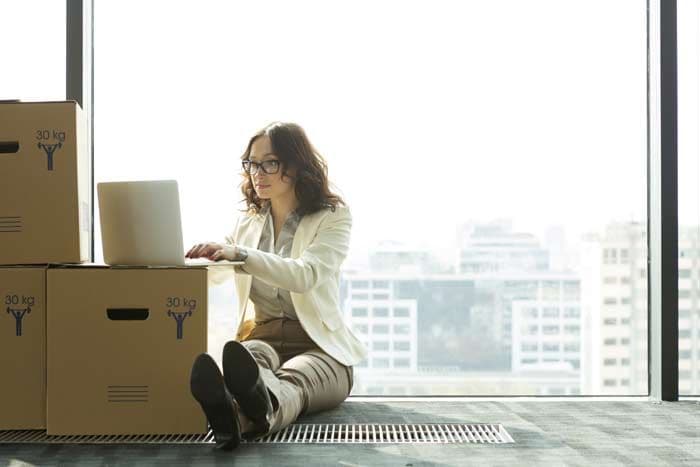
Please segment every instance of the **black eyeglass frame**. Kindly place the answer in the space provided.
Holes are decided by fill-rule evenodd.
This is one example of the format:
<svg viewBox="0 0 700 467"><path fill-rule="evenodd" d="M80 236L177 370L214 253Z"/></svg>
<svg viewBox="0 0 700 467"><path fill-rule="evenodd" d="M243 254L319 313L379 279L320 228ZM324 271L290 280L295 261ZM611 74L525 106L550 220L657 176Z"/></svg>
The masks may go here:
<svg viewBox="0 0 700 467"><path fill-rule="evenodd" d="M269 159L271 160L266 160L259 163L249 160L242 160L242 167L245 172L251 175L256 174L262 167L263 173L270 175L278 173L281 165L280 161L277 159ZM275 163L276 167L273 172L267 169L264 165L269 163Z"/></svg>

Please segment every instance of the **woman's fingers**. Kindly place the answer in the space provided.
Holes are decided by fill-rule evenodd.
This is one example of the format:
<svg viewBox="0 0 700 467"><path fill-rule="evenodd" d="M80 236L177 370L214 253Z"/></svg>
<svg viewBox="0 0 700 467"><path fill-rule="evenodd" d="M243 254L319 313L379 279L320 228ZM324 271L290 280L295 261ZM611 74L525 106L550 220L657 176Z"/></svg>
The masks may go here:
<svg viewBox="0 0 700 467"><path fill-rule="evenodd" d="M185 256L185 257L189 257L189 256L194 248L195 247L191 247L190 249L186 251Z"/></svg>
<svg viewBox="0 0 700 467"><path fill-rule="evenodd" d="M186 252L185 257L188 258L192 257L193 252L196 246L196 245L192 247Z"/></svg>
<svg viewBox="0 0 700 467"><path fill-rule="evenodd" d="M186 254L186 257L193 257L193 254L196 249L197 248L199 244L195 244L197 245L192 246Z"/></svg>
<svg viewBox="0 0 700 467"><path fill-rule="evenodd" d="M194 258L198 258L199 256L199 252L201 248L201 244L197 244L193 249L193 250L191 253L191 257Z"/></svg>
<svg viewBox="0 0 700 467"><path fill-rule="evenodd" d="M202 253L207 244L199 243L201 244L196 244L188 253L190 258L198 258L202 256Z"/></svg>
<svg viewBox="0 0 700 467"><path fill-rule="evenodd" d="M186 257L191 258L198 258L203 256L210 257L217 251L221 250L222 246L217 243L213 243L202 243L194 245L186 254Z"/></svg>

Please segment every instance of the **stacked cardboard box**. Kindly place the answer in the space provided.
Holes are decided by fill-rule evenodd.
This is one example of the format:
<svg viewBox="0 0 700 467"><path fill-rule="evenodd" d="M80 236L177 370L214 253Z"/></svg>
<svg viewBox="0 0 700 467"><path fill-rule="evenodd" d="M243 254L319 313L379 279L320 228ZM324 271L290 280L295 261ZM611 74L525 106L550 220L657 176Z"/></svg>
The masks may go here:
<svg viewBox="0 0 700 467"><path fill-rule="evenodd" d="M85 115L76 102L52 102L36 103L0 102L0 264L80 263L89 260L89 166Z"/></svg>
<svg viewBox="0 0 700 467"><path fill-rule="evenodd" d="M207 350L207 270L203 268L123 268L85 265L50 268L47 273L48 319L47 434L193 434L206 433L207 421L200 407L190 394L189 375L192 364L197 355Z"/></svg>
<svg viewBox="0 0 700 467"><path fill-rule="evenodd" d="M45 290L46 266L0 266L0 297L3 301L0 316L0 373L2 377L0 385L0 430L17 429L43 429L46 424L45 402L46 398L45 370L46 366L46 292Z"/></svg>
<svg viewBox="0 0 700 467"><path fill-rule="evenodd" d="M0 102L0 298L3 304L0 319L0 430L46 428L49 435L206 433L206 419L189 392L189 372L196 355L206 351L207 295L207 268L116 268L89 263L90 225L87 124L80 106L74 102L48 102L36 103Z"/></svg>
<svg viewBox="0 0 700 467"><path fill-rule="evenodd" d="M47 312L46 287L46 270L49 263L80 263L88 259L89 239L89 191L86 121L80 106L73 102L40 102L34 103L0 102L0 299L3 303L0 318L0 373L2 377L0 404L0 429L37 429L46 427L46 320Z"/></svg>

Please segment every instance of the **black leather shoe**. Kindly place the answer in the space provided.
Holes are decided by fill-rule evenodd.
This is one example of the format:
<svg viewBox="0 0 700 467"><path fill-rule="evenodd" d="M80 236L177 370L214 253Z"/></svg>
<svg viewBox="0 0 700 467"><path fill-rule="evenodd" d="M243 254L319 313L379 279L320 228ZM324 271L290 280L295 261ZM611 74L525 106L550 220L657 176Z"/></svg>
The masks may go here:
<svg viewBox="0 0 700 467"><path fill-rule="evenodd" d="M243 434L244 438L251 439L268 432L270 427L270 418L273 413L273 405L267 387L260 374L259 367L253 355L239 341L229 341L224 346L222 359L224 379L227 388L239 404L241 411L256 425L256 430Z"/></svg>
<svg viewBox="0 0 700 467"><path fill-rule="evenodd" d="M216 448L227 451L238 447L241 441L241 428L231 396L225 385L222 375L215 361L208 354L203 353L196 358L191 371L190 383L191 393L201 406L206 416L215 438Z"/></svg>

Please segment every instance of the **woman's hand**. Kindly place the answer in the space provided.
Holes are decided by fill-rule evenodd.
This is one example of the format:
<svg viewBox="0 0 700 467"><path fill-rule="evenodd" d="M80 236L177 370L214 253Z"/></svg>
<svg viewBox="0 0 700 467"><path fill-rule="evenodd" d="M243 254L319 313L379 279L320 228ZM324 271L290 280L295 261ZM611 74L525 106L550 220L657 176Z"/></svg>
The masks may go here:
<svg viewBox="0 0 700 467"><path fill-rule="evenodd" d="M216 251L210 258L214 261L224 260L233 261L238 257L238 253L236 245L222 245L222 248Z"/></svg>
<svg viewBox="0 0 700 467"><path fill-rule="evenodd" d="M237 250L235 245L226 245L213 242L203 243L197 244L190 249L185 255L186 258L196 258L205 257L214 261L225 260L234 261L238 254Z"/></svg>
<svg viewBox="0 0 700 467"><path fill-rule="evenodd" d="M218 243L212 242L207 243L200 243L193 246L185 255L186 258L196 258L205 257L209 259L213 259L212 256L217 252L224 248L224 245Z"/></svg>

